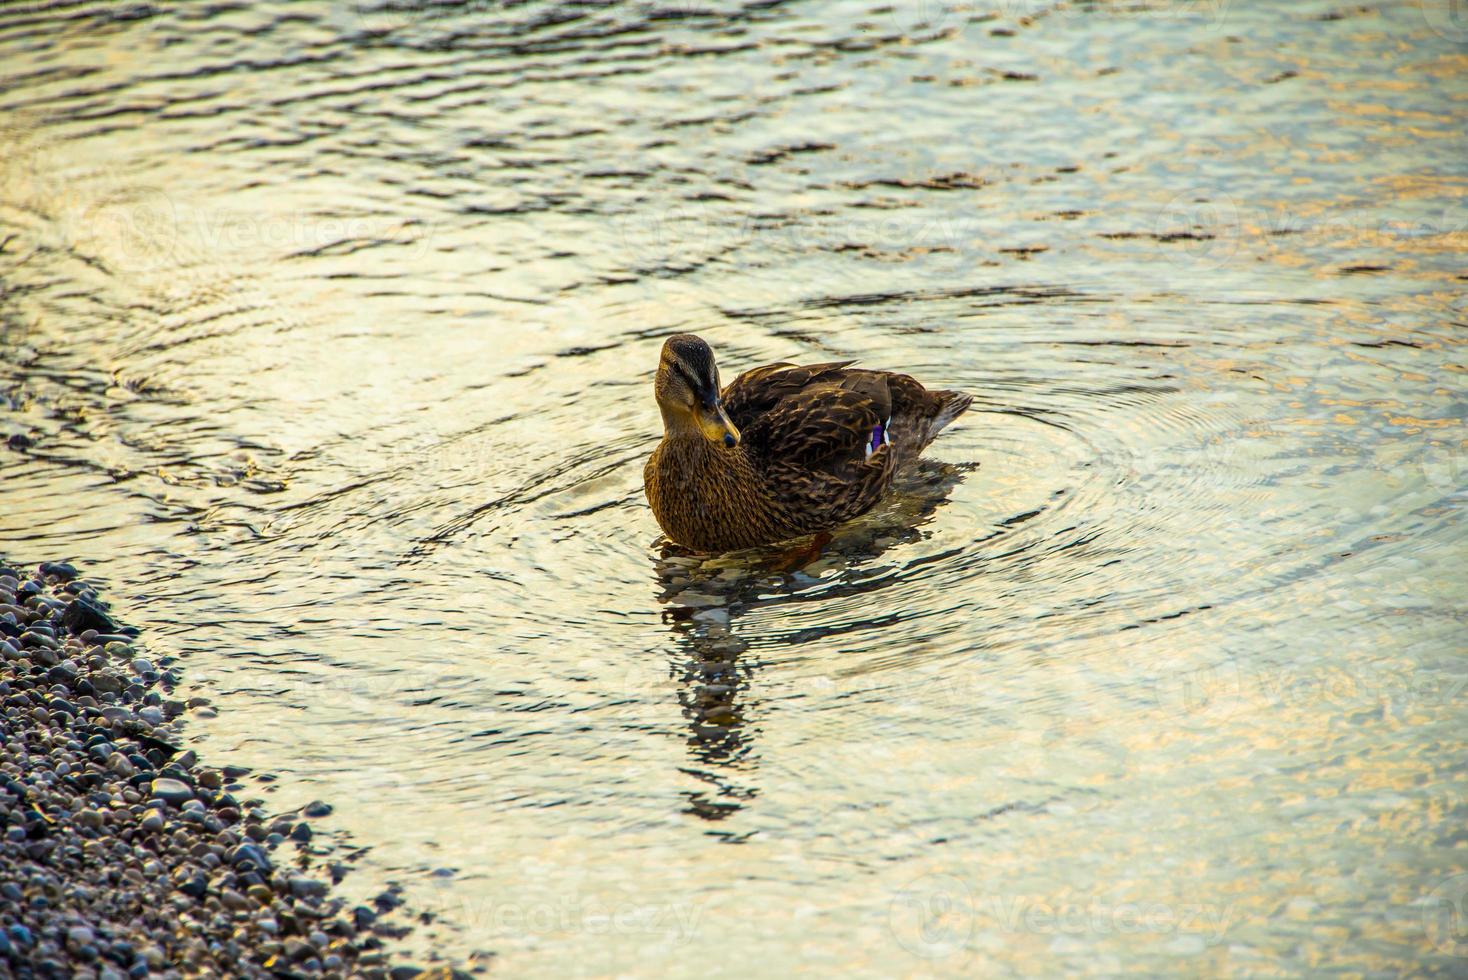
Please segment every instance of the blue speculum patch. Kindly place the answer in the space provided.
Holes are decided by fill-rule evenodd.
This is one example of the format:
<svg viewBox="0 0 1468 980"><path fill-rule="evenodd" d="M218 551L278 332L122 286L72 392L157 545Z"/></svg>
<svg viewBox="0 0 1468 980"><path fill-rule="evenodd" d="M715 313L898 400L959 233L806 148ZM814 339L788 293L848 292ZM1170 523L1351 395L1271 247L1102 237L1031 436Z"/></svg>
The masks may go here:
<svg viewBox="0 0 1468 980"><path fill-rule="evenodd" d="M870 457L872 453L887 442L886 431L886 425L883 423L878 423L872 431L870 439L866 447L865 457Z"/></svg>

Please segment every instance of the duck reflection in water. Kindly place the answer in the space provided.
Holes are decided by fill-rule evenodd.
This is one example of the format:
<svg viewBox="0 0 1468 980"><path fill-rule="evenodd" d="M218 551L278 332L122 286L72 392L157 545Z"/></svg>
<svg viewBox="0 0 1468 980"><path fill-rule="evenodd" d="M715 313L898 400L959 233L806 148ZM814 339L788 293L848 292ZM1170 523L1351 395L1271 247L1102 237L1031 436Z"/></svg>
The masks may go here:
<svg viewBox="0 0 1468 980"><path fill-rule="evenodd" d="M758 798L756 742L768 713L754 686L767 661L780 659L772 643L800 644L837 630L809 629L794 631L777 629L780 610L798 596L804 603L823 592L842 595L871 591L873 610L883 609L876 596L891 577L870 572L890 549L925 537L924 526L974 464L954 465L925 459L901 476L887 500L873 512L828 534L799 539L776 546L714 556L694 555L660 538L656 569L663 619L673 633L669 672L679 680L678 702L687 731L689 766L681 770L704 786L685 792L686 812L712 822L725 821ZM722 829L710 832L733 843L745 836ZM748 627L741 624L751 613L757 613Z"/></svg>

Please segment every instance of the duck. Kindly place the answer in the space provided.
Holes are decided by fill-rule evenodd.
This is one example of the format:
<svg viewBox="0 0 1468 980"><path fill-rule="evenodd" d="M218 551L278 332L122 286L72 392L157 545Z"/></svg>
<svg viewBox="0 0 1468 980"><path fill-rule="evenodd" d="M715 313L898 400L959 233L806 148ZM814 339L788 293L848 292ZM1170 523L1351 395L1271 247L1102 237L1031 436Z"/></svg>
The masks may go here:
<svg viewBox="0 0 1468 980"><path fill-rule="evenodd" d="M713 349L693 333L668 336L662 346L653 390L665 431L644 467L644 491L653 515L669 542L692 552L719 553L754 548L814 534L824 534L875 507L901 470L913 464L939 433L968 409L973 396L958 390L929 390L907 374L853 367L854 360L804 365L782 362L751 368L722 388Z"/></svg>

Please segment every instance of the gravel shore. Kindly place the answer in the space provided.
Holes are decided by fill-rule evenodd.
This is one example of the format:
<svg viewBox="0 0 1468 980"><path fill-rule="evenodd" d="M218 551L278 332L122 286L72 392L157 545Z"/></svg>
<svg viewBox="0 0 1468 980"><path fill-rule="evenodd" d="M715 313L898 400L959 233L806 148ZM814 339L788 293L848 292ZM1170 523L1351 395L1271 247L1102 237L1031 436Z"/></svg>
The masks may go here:
<svg viewBox="0 0 1468 980"><path fill-rule="evenodd" d="M445 978L464 975L440 966L428 971L391 963L382 946L407 931L380 919L399 903L393 890L350 910L331 892L345 870L312 846L313 821L332 811L316 802L293 814L269 815L256 800L237 800L243 769L205 766L182 742L175 719L202 702L182 702L172 697L178 673L168 658L150 662L135 630L115 623L107 606L69 563L47 563L28 576L0 561L0 838L0 977L142 978L155 976Z"/></svg>

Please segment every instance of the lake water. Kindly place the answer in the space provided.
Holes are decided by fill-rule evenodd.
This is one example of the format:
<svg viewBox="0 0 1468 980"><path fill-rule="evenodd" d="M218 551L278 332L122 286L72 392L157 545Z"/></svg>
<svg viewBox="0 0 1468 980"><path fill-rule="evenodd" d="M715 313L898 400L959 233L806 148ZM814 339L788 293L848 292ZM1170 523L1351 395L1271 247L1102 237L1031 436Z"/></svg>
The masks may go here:
<svg viewBox="0 0 1468 980"><path fill-rule="evenodd" d="M218 713L187 724L203 755L278 777L255 787L275 808L331 800L329 827L364 849L344 887L365 896L396 880L433 919L406 941L413 954L486 955L507 974L723 976L808 969L887 975L1468 970L1468 706L1464 559L1468 24L1455 5L1225 2L874 4L868 2L364 3L17 3L0 13L0 432L35 442L0 452L0 543L13 560L76 559ZM641 491L642 464L661 434L650 382L662 336L681 330L708 338L726 376L765 361L853 358L977 396L890 500L797 573L759 556L697 562L665 554Z"/></svg>

